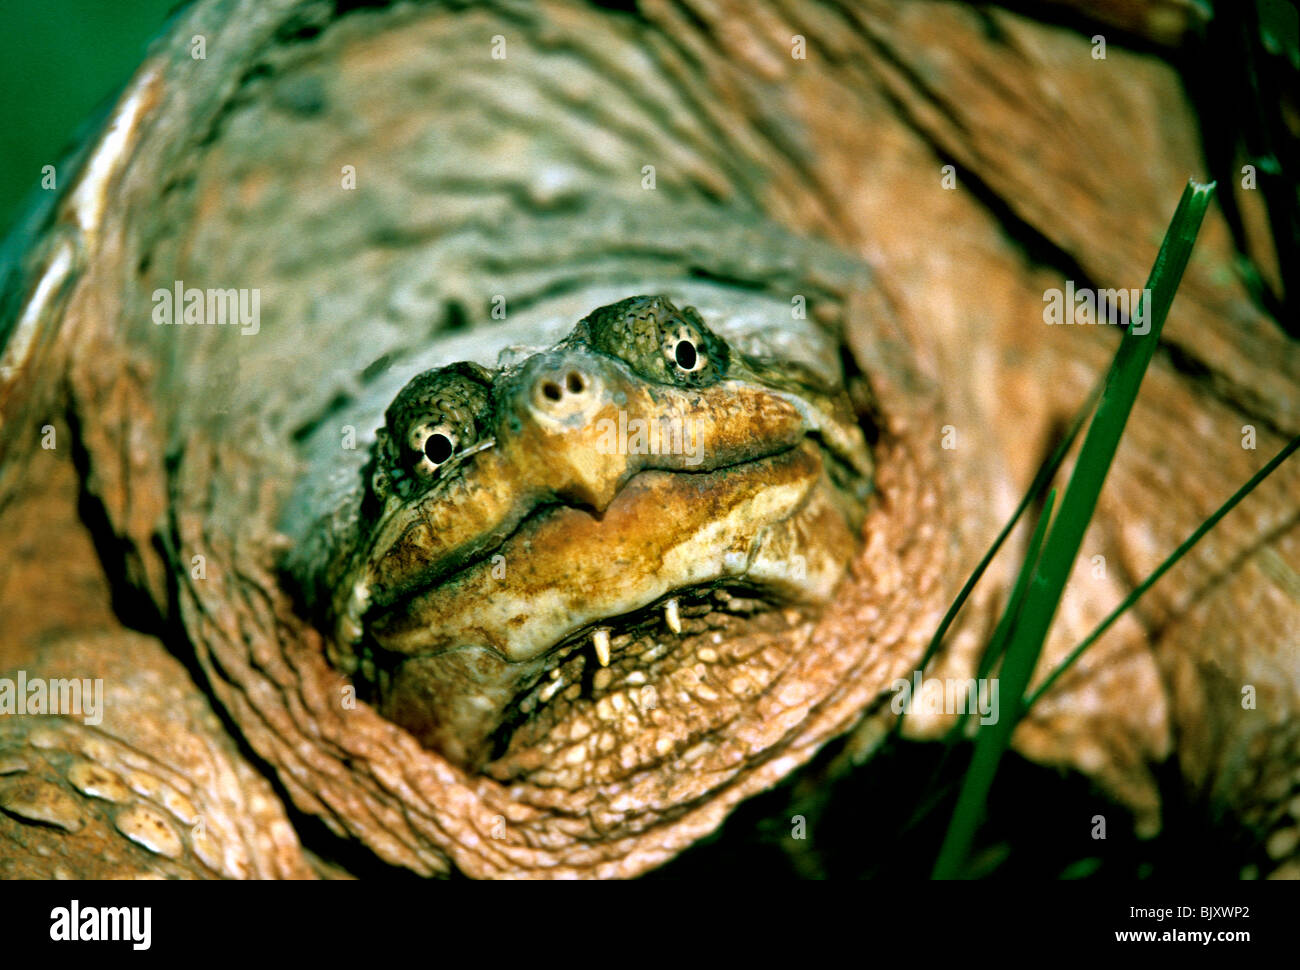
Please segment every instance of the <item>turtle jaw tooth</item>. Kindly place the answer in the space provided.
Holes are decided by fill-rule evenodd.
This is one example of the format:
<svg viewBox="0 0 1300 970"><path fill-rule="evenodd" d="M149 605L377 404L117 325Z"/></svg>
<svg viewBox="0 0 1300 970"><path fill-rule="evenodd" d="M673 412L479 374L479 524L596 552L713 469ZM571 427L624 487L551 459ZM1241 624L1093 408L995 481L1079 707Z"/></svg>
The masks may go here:
<svg viewBox="0 0 1300 970"><path fill-rule="evenodd" d="M673 597L664 604L665 621L670 630L675 634L681 634L682 628L679 612L679 606L677 598Z"/></svg>
<svg viewBox="0 0 1300 970"><path fill-rule="evenodd" d="M593 645L599 662L602 667L608 667L610 660L610 637L609 630L605 628L594 630L592 637Z"/></svg>

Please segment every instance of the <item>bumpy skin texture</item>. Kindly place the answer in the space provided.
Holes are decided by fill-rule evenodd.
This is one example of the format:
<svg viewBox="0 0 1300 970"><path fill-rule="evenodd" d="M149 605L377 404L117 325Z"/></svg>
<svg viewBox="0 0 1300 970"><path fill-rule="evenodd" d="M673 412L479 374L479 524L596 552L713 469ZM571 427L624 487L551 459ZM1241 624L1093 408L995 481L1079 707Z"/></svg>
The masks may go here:
<svg viewBox="0 0 1300 970"><path fill-rule="evenodd" d="M302 875L310 871L280 797L386 862L421 873L543 877L635 875L672 857L867 716L857 750L869 747L889 683L912 672L938 617L1114 348L1107 328L1042 327L1042 295L1060 276L1034 265L972 196L939 188L939 166L954 158L1058 256L1101 286L1138 285L1185 175L1201 161L1176 80L1163 65L1113 48L1107 72L1097 72L1085 39L1008 14L926 3L676 5L649 3L629 18L570 3L367 10L336 20L333 4L217 0L186 12L139 72L46 223L33 223L0 365L0 538L4 543L5 673L103 675L117 698L93 733L73 719L0 720L0 812L7 864L18 874ZM750 356L749 339L781 364L746 365L761 397L802 368L829 375L871 433L871 486L844 581L817 609L682 611L683 634L663 659L632 640L609 666L560 689L514 720L508 744L447 753L437 725L417 726L431 746L385 715L382 673L352 641L371 615L350 609L357 565L389 561L339 550L366 533L381 495L421 499L371 458L411 443L405 405L429 404L416 375L468 360L458 389L435 383L456 438L475 435L498 368L528 367L590 313L636 294L660 294ZM1280 874L1296 873L1298 472L1283 470L1099 644L1022 725L1014 741L1031 758L1084 771L1154 830L1161 813L1149 766L1174 754L1192 792L1258 830ZM1037 678L1300 425L1300 357L1243 294L1223 224L1208 221ZM261 331L153 325L151 293L185 285L262 289ZM999 566L930 672L968 677L1006 576ZM511 463L494 446L467 459L460 482L497 462L483 492L518 510L518 475L552 473L545 450ZM1096 118L1142 114L1148 100L1163 107L1120 159ZM559 534L573 563L600 563L601 530L574 517ZM597 505L618 480L569 462L568 492ZM652 342L631 340L645 390L667 374ZM588 350L629 346L613 327L587 325ZM831 350L784 333L799 307ZM79 591L74 612L31 595L56 586ZM945 718L909 715L906 731L937 734ZM483 38L506 37L510 56L489 60ZM188 57L193 33L208 35L208 61ZM789 58L792 35L809 40L810 59ZM357 167L357 189L336 188L343 165ZM528 556L505 557L512 583ZM47 422L61 444L39 447ZM409 720L410 699L386 712Z"/></svg>
<svg viewBox="0 0 1300 970"><path fill-rule="evenodd" d="M0 753L0 878L134 878L143 877L308 878L313 874L270 783L255 772L222 730L208 702L195 691L181 665L144 637L124 631L48 645L40 652L39 676L67 679L100 678L105 686L103 723L92 725L79 718L10 717Z"/></svg>

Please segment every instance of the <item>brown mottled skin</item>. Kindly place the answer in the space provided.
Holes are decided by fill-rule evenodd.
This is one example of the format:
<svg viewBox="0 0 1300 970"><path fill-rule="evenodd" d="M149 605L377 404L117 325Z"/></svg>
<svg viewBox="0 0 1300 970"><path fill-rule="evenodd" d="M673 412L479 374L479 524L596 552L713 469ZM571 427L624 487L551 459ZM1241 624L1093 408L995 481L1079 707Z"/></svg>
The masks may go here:
<svg viewBox="0 0 1300 970"><path fill-rule="evenodd" d="M940 165L954 157L1098 286L1137 285L1197 152L1186 107L1163 64L1115 48L1112 72L1096 72L1085 39L1008 14L945 5L837 4L646 5L633 17L559 0L532 8L403 6L339 16L324 2L210 0L180 14L50 202L22 231L0 351L0 677L103 678L104 718L0 714L0 877L167 875L207 877L333 877L342 840L420 875L633 877L671 859L833 742L860 761L891 722L889 685L911 675L942 612L1114 350L1111 330L1043 326L1041 293L1062 278L1026 255L974 196L940 187ZM1196 803L1223 810L1264 843L1275 875L1297 875L1300 828L1300 474L1292 462L1236 512L1037 704L1013 740L1030 759L1083 772L1154 833L1162 815L1151 766L1173 757ZM1300 354L1233 277L1227 230L1209 218L1035 680L1300 426ZM260 290L260 329L157 323L154 291L184 286ZM971 677L1008 581L1010 562L998 560L927 677ZM1120 159L1088 123L1040 123L1033 109L1064 89L1083 119L1151 97L1169 104ZM622 417L685 422L700 448L641 454L607 444ZM902 730L932 738L951 720L916 712ZM330 831L304 848L287 806ZM990 161L1010 130L1026 148ZM492 60L486 40L500 33L510 54ZM809 58L790 58L790 36L809 40ZM187 53L202 24L209 59Z"/></svg>

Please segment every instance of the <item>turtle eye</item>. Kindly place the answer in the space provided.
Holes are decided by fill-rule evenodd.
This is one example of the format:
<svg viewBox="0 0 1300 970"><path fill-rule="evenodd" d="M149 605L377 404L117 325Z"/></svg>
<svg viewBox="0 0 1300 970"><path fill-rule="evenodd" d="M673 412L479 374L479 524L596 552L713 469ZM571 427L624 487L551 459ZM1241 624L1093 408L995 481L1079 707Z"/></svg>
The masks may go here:
<svg viewBox="0 0 1300 970"><path fill-rule="evenodd" d="M412 430L409 441L413 468L417 474L427 477L434 474L455 455L458 444L458 437L454 429L445 424L432 425L423 423L418 425Z"/></svg>
<svg viewBox="0 0 1300 970"><path fill-rule="evenodd" d="M663 348L670 370L682 374L698 374L708 366L709 360L703 340L687 326L680 325L664 335Z"/></svg>
<svg viewBox="0 0 1300 970"><path fill-rule="evenodd" d="M673 359L679 369L686 372L692 372L700 370L704 365L704 361L698 351L694 342L688 338L678 339L673 352Z"/></svg>

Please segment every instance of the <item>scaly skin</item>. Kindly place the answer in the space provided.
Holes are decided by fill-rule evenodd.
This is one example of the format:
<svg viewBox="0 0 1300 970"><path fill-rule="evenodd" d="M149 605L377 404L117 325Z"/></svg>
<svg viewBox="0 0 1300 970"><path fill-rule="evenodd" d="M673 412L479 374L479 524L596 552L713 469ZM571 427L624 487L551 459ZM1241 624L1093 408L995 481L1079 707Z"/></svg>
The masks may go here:
<svg viewBox="0 0 1300 970"><path fill-rule="evenodd" d="M743 30L709 32L649 3L644 21L558 3L518 14L491 6L360 14L290 40L274 34L293 4L218 2L186 14L132 82L110 128L27 251L14 323L0 361L0 540L14 566L1 593L7 617L3 665L33 676L102 675L116 699L92 729L73 720L0 718L2 863L16 874L305 875L316 862L303 853L263 773L300 809L339 835L423 875L452 869L474 876L631 876L664 862L872 714L893 680L911 675L935 622L1113 347L1113 333L1040 326L1041 294L1054 278L1022 257L967 197L936 189L936 145L1004 191L1019 216L1055 236L1098 281L1143 273L1185 173L1060 219L1050 199L1104 192L1071 186L1085 126L1053 126L1040 155L983 171L978 108L1036 74L949 59L928 66L929 99L969 81L951 115L935 116L871 45L903 50L941 27L952 39L983 29L962 10L827 5L724 14ZM495 367L501 334L491 312L499 293L524 344L547 348L594 309L637 293L662 293L710 325L745 330L788 317L800 300L828 339L871 440L872 488L856 548L832 601L808 612L690 615L668 669L641 664L648 681L673 678L647 707L622 653L606 682L569 698L563 689L515 721L505 747L479 769L486 729L459 735L411 697L382 691L382 663L368 676L346 622L357 561L333 556L340 536L362 535L366 515L357 488L374 487L367 438L408 380L459 359ZM1174 752L1192 790L1263 832L1279 873L1294 873L1299 700L1296 469L1285 468L1049 695L1014 738L1026 754L1048 764L1077 767L1135 811L1149 831L1159 824L1149 765ZM1210 222L1102 502L1039 679L1122 594L1300 426L1300 360L1217 271L1226 236ZM187 286L261 287L258 334L150 324L154 289ZM1006 573L998 569L930 674L968 677ZM1016 58L1090 67L1085 46L1012 17L1000 18ZM566 486L590 502L622 475L569 464ZM600 563L602 531L571 525L564 562ZM1175 125L1134 156L1196 164ZM834 53L791 66L771 56L769 33ZM565 467L500 463L487 492ZM512 46L486 84L482 39L501 32ZM31 605L41 588L78 589L75 608ZM875 125L885 99L907 108L910 128ZM1167 94L1168 78L1138 61L1126 67L1152 90ZM209 31L208 62L188 58L188 37ZM213 705L252 752L254 767L213 719ZM940 732L944 718L910 715L907 730ZM920 226L942 225L944 245L918 244ZM357 165L357 191L338 188L341 165ZM658 165L653 192L629 174ZM1258 450L1241 448L1241 425L1258 432ZM1093 554L1110 564L1104 580L1090 575ZM49 422L60 444L39 447Z"/></svg>

